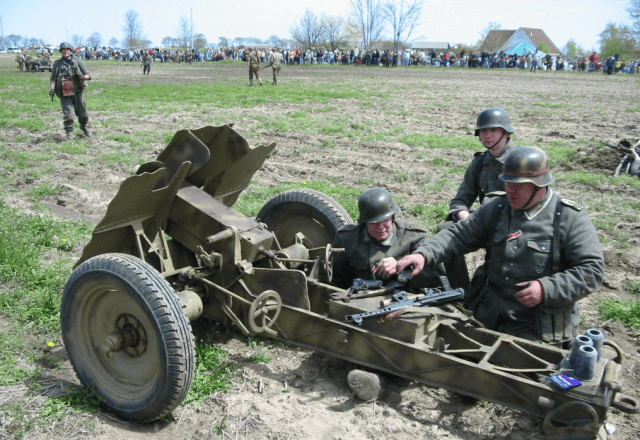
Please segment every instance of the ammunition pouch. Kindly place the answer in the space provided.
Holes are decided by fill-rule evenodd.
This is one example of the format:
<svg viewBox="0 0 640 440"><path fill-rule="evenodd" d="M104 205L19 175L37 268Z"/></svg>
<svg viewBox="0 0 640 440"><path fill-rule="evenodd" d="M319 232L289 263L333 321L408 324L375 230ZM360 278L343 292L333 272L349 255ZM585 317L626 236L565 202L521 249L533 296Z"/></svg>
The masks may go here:
<svg viewBox="0 0 640 440"><path fill-rule="evenodd" d="M87 88L87 80L82 73L78 70L79 73L78 73L73 76L74 88L77 91L82 91Z"/></svg>
<svg viewBox="0 0 640 440"><path fill-rule="evenodd" d="M540 306L536 307L536 328L539 339L543 342L553 344L559 344L565 342L574 338L579 322L578 304L576 304L565 308Z"/></svg>

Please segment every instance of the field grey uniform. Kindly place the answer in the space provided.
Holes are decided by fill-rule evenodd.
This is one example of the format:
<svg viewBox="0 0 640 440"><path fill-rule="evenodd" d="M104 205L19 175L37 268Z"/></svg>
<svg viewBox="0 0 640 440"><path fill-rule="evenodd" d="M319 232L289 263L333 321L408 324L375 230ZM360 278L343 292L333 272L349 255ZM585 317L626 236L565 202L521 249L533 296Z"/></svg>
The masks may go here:
<svg viewBox="0 0 640 440"><path fill-rule="evenodd" d="M448 255L468 253L486 247L489 258L487 269L488 280L480 290L475 305L471 307L475 317L489 328L518 336L556 344L571 339L576 335L579 316L578 300L587 296L599 287L604 277L604 259L595 228L585 211L568 201L563 200L548 187L548 191L542 201L526 212L511 209L506 196L494 197L465 219L427 240L417 251L425 256L426 264L441 263ZM516 292L525 289L517 283L539 280L544 290L543 300L539 305L531 308L522 305L515 297ZM559 244L554 250L554 219L559 216L558 235L555 242Z"/></svg>
<svg viewBox="0 0 640 440"><path fill-rule="evenodd" d="M85 101L83 96L83 92L86 87L86 81L83 75L90 75L83 61L72 56L71 59L62 58L55 61L52 67L50 81L56 81L55 89L56 95L60 98L63 115L64 128L68 136L73 132L74 126L73 112L74 111L83 130L86 134L87 126L89 119ZM73 95L64 96L60 85L62 80L73 80ZM82 75L81 79L77 78Z"/></svg>
<svg viewBox="0 0 640 440"><path fill-rule="evenodd" d="M497 158L490 154L488 150L476 153L465 173L463 180L455 196L451 201L448 219L457 218L456 214L463 210L469 211L476 199L482 204L485 197L488 193L498 191L504 191L506 185L498 178L502 171L503 165L508 153L516 147L515 143L509 138L502 155Z"/></svg>
<svg viewBox="0 0 640 440"><path fill-rule="evenodd" d="M371 271L378 262L386 257L392 257L397 260L416 251L424 243L425 237L424 229L415 228L405 222L394 220L392 231L389 237L381 243L369 235L366 228L366 222L359 225L348 225L340 229L337 233L333 244L333 248L345 248L345 253L334 253L334 266L333 284L342 288L349 288L355 278L361 278L367 280L373 279ZM439 274L434 268L427 267L417 276L412 278L408 283L408 287L412 288L425 287L436 287L440 286Z"/></svg>

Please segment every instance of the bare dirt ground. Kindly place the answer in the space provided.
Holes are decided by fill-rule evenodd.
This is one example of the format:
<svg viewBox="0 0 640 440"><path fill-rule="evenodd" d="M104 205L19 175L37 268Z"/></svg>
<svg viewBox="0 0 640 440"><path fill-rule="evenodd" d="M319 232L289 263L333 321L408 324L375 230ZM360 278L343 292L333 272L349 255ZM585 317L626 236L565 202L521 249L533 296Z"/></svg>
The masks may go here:
<svg viewBox="0 0 640 440"><path fill-rule="evenodd" d="M262 348L272 362L255 364L244 360L255 353L242 335L213 324L207 329L198 328L198 333L227 350L241 365L229 391L214 394L201 404L180 405L169 420L149 425L132 424L103 413L96 415L70 415L53 426L45 427L27 438L158 439L416 439L543 439L541 419L483 401L473 403L445 390L416 385L402 392L402 401L366 403L353 398L346 383L346 375L353 365L322 355L278 344ZM637 77L545 72L530 74L520 71L477 69L296 67L284 66L280 88L306 85L330 88L337 82L351 82L364 91L381 91L381 98L333 100L329 105L335 107L328 115L353 126L365 125L373 133L394 130L409 133L473 136L477 113L487 107L502 107L510 111L517 144L550 145L557 141L576 142L575 158L553 166L559 171L582 170L609 177L622 155L599 145L600 140L614 144L623 138L635 140L639 137L640 84ZM341 137L265 128L261 120L319 109L321 104L285 104L191 112L188 108L168 117L158 114L141 117L104 111L91 113L95 134L90 148L107 150L112 143L99 122L114 119L121 122L115 132L151 131L157 126L173 131L231 122L250 145L277 142L277 149L254 178L259 186L311 180L327 180L364 189L371 185L385 185L404 204L432 204L452 199L463 171L444 176L433 172L431 161L437 157L448 160L452 167L464 169L472 157L457 150L430 149L417 158L414 148L395 141ZM597 327L622 347L626 355L622 372L625 393L640 398L640 341L636 332L616 322L601 322L596 307L600 298L627 298L626 285L640 276L640 262L637 251L619 252L615 241L603 240L606 262L606 281L601 289L583 302L584 329ZM48 201L56 215L99 220L122 180L132 172L123 166L103 167L92 164L90 152L83 159L60 153L55 161L56 172L48 178L63 185L64 193ZM117 72L120 81L167 83L177 77L196 82L209 78L212 83L247 82L245 66L213 63L205 66L153 66L151 76L142 80L139 66L122 63ZM51 379L40 395L27 394L27 386L0 387L0 404L18 398L35 411L49 395L78 382L62 348L54 352L63 362L60 368L46 370ZM40 133L19 132L7 134L9 147L33 152L44 137L53 135L63 139L58 107L51 111L51 123ZM615 429L612 439L638 439L638 420L611 408L607 422ZM638 198L639 192L630 185L607 183L600 186L597 202L607 206L620 198ZM562 195L584 206L595 199L587 186L559 180L555 186ZM17 178L5 198L10 204L28 210L26 194L32 182ZM89 64L96 82L115 73L101 62ZM630 230L632 248L637 250L640 222L620 222L619 227ZM160 138L145 149L149 161L165 146ZM428 188L442 177L452 182L437 192ZM86 97L91 112L91 90ZM409 178L392 178L406 172Z"/></svg>

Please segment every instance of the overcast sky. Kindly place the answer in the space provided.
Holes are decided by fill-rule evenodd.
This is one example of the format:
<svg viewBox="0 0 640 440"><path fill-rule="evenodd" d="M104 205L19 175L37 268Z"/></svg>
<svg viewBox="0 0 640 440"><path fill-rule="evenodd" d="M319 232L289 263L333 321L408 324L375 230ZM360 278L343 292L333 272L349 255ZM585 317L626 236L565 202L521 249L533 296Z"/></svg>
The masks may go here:
<svg viewBox="0 0 640 440"><path fill-rule="evenodd" d="M298 23L307 9L318 15L323 13L347 18L351 9L349 0L139 0L0 0L0 16L4 36L15 34L42 39L48 44L57 45L77 34L87 38L94 32L101 33L104 45L113 37L122 40L125 11L132 9L138 12L145 36L157 47L165 36L176 37L180 17L193 18L193 32L204 34L208 41L217 43L219 38L254 37L266 39L273 35L289 39L291 27ZM478 41L482 31L491 21L500 24L502 29L513 30L523 27L543 29L554 43L561 49L571 38L586 50L599 49L599 35L608 23L631 24L625 9L629 0L424 0L421 24L412 35L412 39L443 42L472 44Z"/></svg>

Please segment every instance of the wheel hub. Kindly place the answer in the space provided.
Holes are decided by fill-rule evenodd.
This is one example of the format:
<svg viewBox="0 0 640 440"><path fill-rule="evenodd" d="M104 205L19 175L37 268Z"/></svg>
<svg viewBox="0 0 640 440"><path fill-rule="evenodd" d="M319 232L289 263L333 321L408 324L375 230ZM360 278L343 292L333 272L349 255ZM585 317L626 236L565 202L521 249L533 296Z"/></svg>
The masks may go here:
<svg viewBox="0 0 640 440"><path fill-rule="evenodd" d="M147 344L147 340L146 333L140 322L136 318L131 315L125 314L121 314L116 321L115 330L106 336L102 346L103 351L108 359L112 359L113 353L123 351L133 357L139 356L145 352Z"/></svg>

